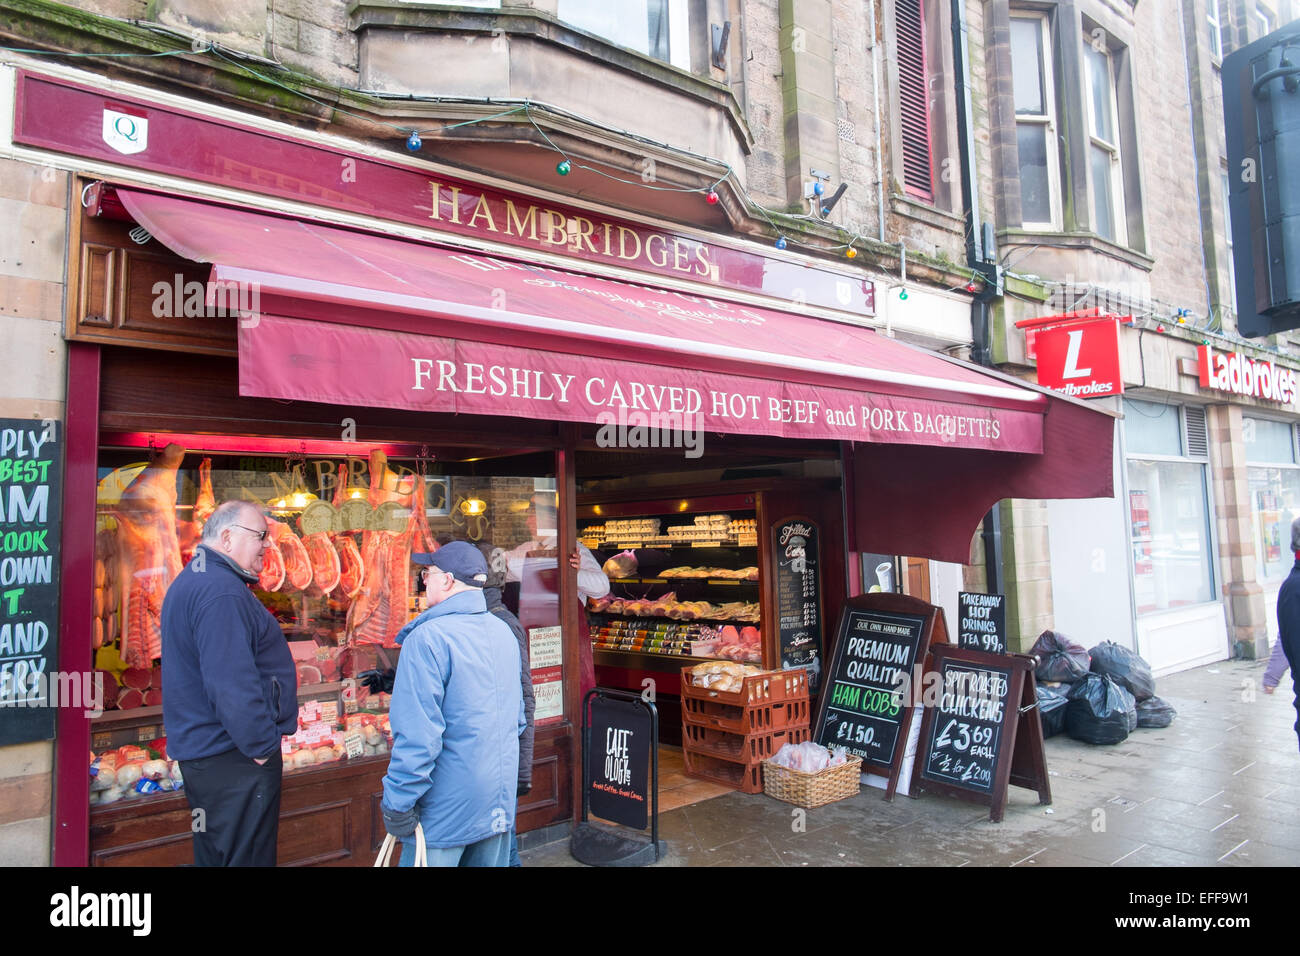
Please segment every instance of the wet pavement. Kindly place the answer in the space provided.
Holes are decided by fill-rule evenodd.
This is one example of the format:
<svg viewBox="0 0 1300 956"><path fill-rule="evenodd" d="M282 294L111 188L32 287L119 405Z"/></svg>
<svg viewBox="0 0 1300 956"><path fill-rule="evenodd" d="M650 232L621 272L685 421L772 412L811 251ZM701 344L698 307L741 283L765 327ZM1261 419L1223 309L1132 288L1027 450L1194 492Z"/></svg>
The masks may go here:
<svg viewBox="0 0 1300 956"><path fill-rule="evenodd" d="M1139 729L1114 746L1090 746L1060 734L1045 742L1053 804L1041 807L1036 792L1010 786L1003 823L991 823L987 807L929 793L885 802L881 790L864 786L858 796L806 812L801 831L796 807L761 795L727 794L660 814L660 833L670 851L656 866L929 866L1068 867L1292 866L1300 862L1300 761L1289 673L1273 696L1259 689L1265 661L1224 661L1157 680L1156 694L1174 706L1179 715L1167 729ZM524 866L576 866L566 840L523 852Z"/></svg>

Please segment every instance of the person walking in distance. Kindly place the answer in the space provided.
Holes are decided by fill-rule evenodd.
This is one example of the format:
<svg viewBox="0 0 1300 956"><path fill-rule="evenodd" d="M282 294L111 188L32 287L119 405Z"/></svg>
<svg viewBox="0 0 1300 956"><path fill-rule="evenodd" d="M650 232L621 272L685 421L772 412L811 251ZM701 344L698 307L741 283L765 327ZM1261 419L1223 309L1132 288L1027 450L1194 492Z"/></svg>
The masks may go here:
<svg viewBox="0 0 1300 956"><path fill-rule="evenodd" d="M268 527L260 508L252 502L232 500L219 505L206 522L194 556L168 588L161 614L163 680L167 689L162 708L170 755L179 762L193 819L194 862L200 866L275 866L282 776L281 737L297 729L297 677L292 657L278 622L249 589L262 570Z"/></svg>
<svg viewBox="0 0 1300 956"><path fill-rule="evenodd" d="M1295 706L1298 714L1295 729L1300 740L1300 684L1296 680L1296 669L1300 659L1300 518L1296 518L1291 525L1291 546L1297 562L1279 590L1277 609L1279 629L1279 641L1291 671Z"/></svg>
<svg viewBox="0 0 1300 956"><path fill-rule="evenodd" d="M490 572L479 550L468 542L452 541L432 553L411 555L413 562L426 566L422 572L428 609L406 625L395 638L401 649L393 687L390 718L394 739L388 771L383 780L382 814L387 831L404 842L400 865L411 866L415 858L414 836L417 824L422 826L430 866L507 866L515 812L520 735L525 726L518 645L508 625L487 610L483 590Z"/></svg>

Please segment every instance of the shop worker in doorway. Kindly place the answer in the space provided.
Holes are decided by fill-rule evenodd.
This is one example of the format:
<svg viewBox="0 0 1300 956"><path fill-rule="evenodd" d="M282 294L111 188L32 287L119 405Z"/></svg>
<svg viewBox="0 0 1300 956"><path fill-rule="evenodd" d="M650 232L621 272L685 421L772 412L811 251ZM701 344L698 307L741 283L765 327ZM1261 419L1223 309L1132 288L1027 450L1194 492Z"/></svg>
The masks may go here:
<svg viewBox="0 0 1300 956"><path fill-rule="evenodd" d="M1297 562L1279 590L1277 608L1279 631L1279 639L1291 670L1293 688L1297 713L1296 732L1300 739L1300 682L1296 680L1297 666L1300 662L1300 518L1296 518L1291 525L1291 546Z"/></svg>
<svg viewBox="0 0 1300 956"><path fill-rule="evenodd" d="M281 737L297 730L297 683L295 666L278 622L250 590L262 569L268 526L259 506L236 499L221 504L206 521L195 555L171 584L164 599L161 618L163 679L166 686L163 708L169 756L179 761L193 820L194 859L198 866L275 866L282 772Z"/></svg>
<svg viewBox="0 0 1300 956"><path fill-rule="evenodd" d="M429 866L507 866L515 813L520 734L525 726L518 643L507 624L487 610L483 589L489 578L488 566L478 548L466 542L452 541L432 553L411 556L421 566L428 607L395 636L401 650L393 688L390 715L394 739L388 771L383 780L382 811L386 829L403 842L401 866L414 863L416 823L422 825Z"/></svg>
<svg viewBox="0 0 1300 956"><path fill-rule="evenodd" d="M558 533L557 513L554 493L538 493L533 496L527 520L531 539L506 554L506 581L524 581L524 574L529 552L540 550L553 550L557 547ZM585 546L579 544L569 558L570 564L577 572L577 594L580 606L585 608L588 599L603 597L610 592L609 580L592 554ZM580 701L595 685L594 666L586 613L579 612L580 685ZM522 619L525 595L521 592L520 605Z"/></svg>

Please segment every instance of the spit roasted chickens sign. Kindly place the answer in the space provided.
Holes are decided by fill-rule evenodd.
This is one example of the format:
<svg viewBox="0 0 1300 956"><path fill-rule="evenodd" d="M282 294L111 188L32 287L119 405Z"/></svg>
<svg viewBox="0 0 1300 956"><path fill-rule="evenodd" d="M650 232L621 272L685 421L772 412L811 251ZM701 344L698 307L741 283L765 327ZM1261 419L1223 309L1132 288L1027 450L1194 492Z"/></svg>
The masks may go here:
<svg viewBox="0 0 1300 956"><path fill-rule="evenodd" d="M54 572L59 562L62 447L62 423L51 420L0 419L0 746L53 738L57 706L77 706L92 711L96 698L87 675L77 675L74 682L57 673L58 588Z"/></svg>

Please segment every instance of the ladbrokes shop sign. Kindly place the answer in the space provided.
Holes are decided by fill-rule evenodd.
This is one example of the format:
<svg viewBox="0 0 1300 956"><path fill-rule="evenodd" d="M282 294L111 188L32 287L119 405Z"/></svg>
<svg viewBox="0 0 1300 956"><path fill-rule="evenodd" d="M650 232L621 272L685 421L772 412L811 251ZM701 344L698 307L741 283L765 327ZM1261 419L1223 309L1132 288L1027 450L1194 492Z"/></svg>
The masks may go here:
<svg viewBox="0 0 1300 956"><path fill-rule="evenodd" d="M1293 405L1296 394L1296 374L1294 370L1278 366L1268 360L1257 360L1241 354L1218 351L1208 345L1203 345L1198 349L1199 379L1201 388L1250 397L1283 405Z"/></svg>

